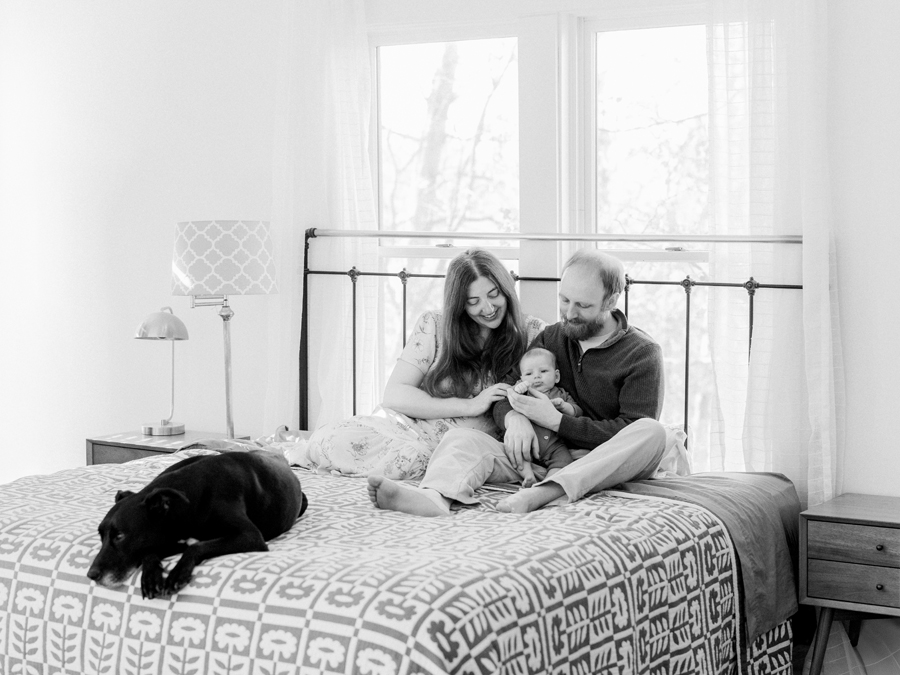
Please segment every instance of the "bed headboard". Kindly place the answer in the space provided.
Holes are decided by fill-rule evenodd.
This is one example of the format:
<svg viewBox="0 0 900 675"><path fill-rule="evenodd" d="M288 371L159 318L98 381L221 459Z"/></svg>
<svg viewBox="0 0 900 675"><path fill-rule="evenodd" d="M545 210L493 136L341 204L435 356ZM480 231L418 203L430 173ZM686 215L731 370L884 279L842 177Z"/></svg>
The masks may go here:
<svg viewBox="0 0 900 675"><path fill-rule="evenodd" d="M299 425L301 429L309 429L309 388L310 380L309 357L309 277L316 275L343 276L348 280L347 292L351 294L353 330L352 346L353 414L357 414L356 405L357 360L356 311L358 279L365 276L394 277L401 288L402 306L402 336L407 337L407 291L410 281L419 278L442 278L444 275L410 273L404 268L396 272L387 272L354 266L344 271L317 269L311 265L315 240L319 238L398 238L435 240L443 243L459 241L474 245L480 240L501 240L558 242L631 242L668 244L675 243L733 243L802 244L800 236L757 236L735 237L692 235L570 235L436 232L339 230L312 228L306 231L304 249L302 312L299 367ZM668 286L683 289L684 317L684 394L683 427L687 433L690 408L691 366L691 293L697 287L742 289L747 315L747 334L746 339L748 359L752 350L755 300L757 291L775 289L798 291L803 285L762 283L752 276L742 281L697 281L689 277L664 281L635 279L626 274L623 312L628 315L632 289L637 286ZM521 276L513 272L516 282L558 283L559 277ZM372 266L372 261L360 261L359 265Z"/></svg>

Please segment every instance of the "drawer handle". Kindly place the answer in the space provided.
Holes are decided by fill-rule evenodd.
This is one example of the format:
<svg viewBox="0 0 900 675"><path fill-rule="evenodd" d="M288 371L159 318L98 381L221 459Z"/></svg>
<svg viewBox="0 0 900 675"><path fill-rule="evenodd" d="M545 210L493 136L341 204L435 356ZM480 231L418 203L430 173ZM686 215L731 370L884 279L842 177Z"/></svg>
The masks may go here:
<svg viewBox="0 0 900 675"><path fill-rule="evenodd" d="M884 588L883 584L879 583L877 584L876 585L876 589L880 591L884 589Z"/></svg>
<svg viewBox="0 0 900 675"><path fill-rule="evenodd" d="M879 544L875 547L877 551L882 551L884 550L884 546L881 544Z"/></svg>

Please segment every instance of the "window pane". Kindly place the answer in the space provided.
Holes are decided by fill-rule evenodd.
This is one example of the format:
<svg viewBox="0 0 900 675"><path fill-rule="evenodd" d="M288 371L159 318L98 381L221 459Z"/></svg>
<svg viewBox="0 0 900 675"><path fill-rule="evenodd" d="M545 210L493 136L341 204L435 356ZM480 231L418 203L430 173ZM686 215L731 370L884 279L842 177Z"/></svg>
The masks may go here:
<svg viewBox="0 0 900 675"><path fill-rule="evenodd" d="M379 66L380 174L381 228L387 230L513 232L519 229L518 198L518 102L517 41L512 38L379 47Z"/></svg>
<svg viewBox="0 0 900 675"><path fill-rule="evenodd" d="M597 119L596 194L598 231L640 234L701 234L707 230L708 155L707 67L705 25L597 33Z"/></svg>

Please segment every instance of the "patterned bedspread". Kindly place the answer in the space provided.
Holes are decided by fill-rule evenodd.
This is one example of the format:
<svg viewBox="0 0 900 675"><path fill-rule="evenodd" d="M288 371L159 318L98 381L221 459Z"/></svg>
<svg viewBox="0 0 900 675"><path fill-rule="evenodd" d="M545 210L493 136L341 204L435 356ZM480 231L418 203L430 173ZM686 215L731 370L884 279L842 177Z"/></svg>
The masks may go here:
<svg viewBox="0 0 900 675"><path fill-rule="evenodd" d="M735 644L736 573L732 547L721 523L703 508L682 502L602 495L525 516L497 513L492 507L502 494L483 490L483 505L464 509L447 519L414 518L373 508L366 497L363 479L298 473L311 506L290 532L270 542L270 552L225 556L201 564L188 588L171 599L142 600L137 577L125 589L109 590L91 583L84 574L100 543L95 529L119 489L139 489L181 456L175 455L116 465L101 465L23 479L0 487L0 673L229 674L359 673L363 675L446 673L686 673L790 673L791 634L786 622L745 648Z"/></svg>

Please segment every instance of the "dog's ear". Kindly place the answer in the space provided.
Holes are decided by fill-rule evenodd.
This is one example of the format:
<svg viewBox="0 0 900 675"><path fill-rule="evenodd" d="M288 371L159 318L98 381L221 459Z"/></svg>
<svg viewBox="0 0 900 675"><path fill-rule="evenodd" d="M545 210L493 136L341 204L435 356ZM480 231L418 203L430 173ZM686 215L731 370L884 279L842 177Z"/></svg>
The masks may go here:
<svg viewBox="0 0 900 675"><path fill-rule="evenodd" d="M160 517L165 517L182 511L189 505L189 501L184 492L170 488L157 488L152 491L145 497L141 503L148 511L152 515Z"/></svg>
<svg viewBox="0 0 900 675"><path fill-rule="evenodd" d="M136 493L126 490L121 490L117 492L115 498L115 502L119 502L123 498L131 496Z"/></svg>

